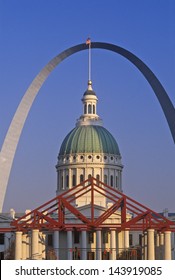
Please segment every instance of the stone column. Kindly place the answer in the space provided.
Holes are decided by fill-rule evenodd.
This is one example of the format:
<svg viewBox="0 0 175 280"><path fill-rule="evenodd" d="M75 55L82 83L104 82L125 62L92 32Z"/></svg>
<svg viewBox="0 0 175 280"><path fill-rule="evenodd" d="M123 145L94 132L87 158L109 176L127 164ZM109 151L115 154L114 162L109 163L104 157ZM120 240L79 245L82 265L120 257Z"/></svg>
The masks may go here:
<svg viewBox="0 0 175 280"><path fill-rule="evenodd" d="M172 239L172 249L173 247L172 253L172 257L173 261L175 258L175 232L173 232L171 233Z"/></svg>
<svg viewBox="0 0 175 280"><path fill-rule="evenodd" d="M101 260L102 256L100 255L102 255L102 251L101 246L102 248L101 237L101 230L97 230L96 233L96 258L97 260Z"/></svg>
<svg viewBox="0 0 175 280"><path fill-rule="evenodd" d="M15 234L15 260L21 260L22 258L22 233L21 231L17 231Z"/></svg>
<svg viewBox="0 0 175 280"><path fill-rule="evenodd" d="M163 260L164 258L164 234L162 233L160 233L159 242L159 254L160 260Z"/></svg>
<svg viewBox="0 0 175 280"><path fill-rule="evenodd" d="M126 230L124 232L124 248L127 249L129 248L129 232L130 231Z"/></svg>
<svg viewBox="0 0 175 280"><path fill-rule="evenodd" d="M39 255L39 230L37 229L33 229L32 232L32 246L31 251L32 249L31 255L32 259L37 260Z"/></svg>
<svg viewBox="0 0 175 280"><path fill-rule="evenodd" d="M69 169L69 189L72 188L72 171L73 170Z"/></svg>
<svg viewBox="0 0 175 280"><path fill-rule="evenodd" d="M72 244L72 231L67 231L67 244L68 256L68 260L72 260L73 254L72 249L73 251Z"/></svg>
<svg viewBox="0 0 175 280"><path fill-rule="evenodd" d="M42 242L43 244L42 236L42 232L40 232L39 235L39 246L38 244L39 248L38 251L39 249L39 259L42 260L42 254L43 246Z"/></svg>
<svg viewBox="0 0 175 280"><path fill-rule="evenodd" d="M110 259L112 260L116 260L116 231L115 230L111 230L110 239L110 246L111 250Z"/></svg>
<svg viewBox="0 0 175 280"><path fill-rule="evenodd" d="M62 180L63 185L62 186L62 190L65 190L66 189L65 182L66 180L65 179L66 173L64 169L62 172L62 176L63 176L61 180Z"/></svg>
<svg viewBox="0 0 175 280"><path fill-rule="evenodd" d="M165 240L164 238L165 244L165 250L164 259L167 260L171 260L171 232L169 231L165 231L164 236Z"/></svg>
<svg viewBox="0 0 175 280"><path fill-rule="evenodd" d="M46 236L43 232L41 238L42 236L42 260L45 260L46 258Z"/></svg>
<svg viewBox="0 0 175 280"><path fill-rule="evenodd" d="M141 248L141 252L142 256L141 259L144 260L144 231L142 234Z"/></svg>
<svg viewBox="0 0 175 280"><path fill-rule="evenodd" d="M147 260L148 258L148 236L147 231L144 231L144 260Z"/></svg>
<svg viewBox="0 0 175 280"><path fill-rule="evenodd" d="M123 240L123 231L119 231L121 232L117 232L117 244L118 244L117 248L118 246L117 251L118 255L120 255L122 252L124 247Z"/></svg>
<svg viewBox="0 0 175 280"><path fill-rule="evenodd" d="M81 234L81 241L82 247L81 245L82 249L81 254L81 259L83 260L87 260L87 232L86 231L82 231Z"/></svg>
<svg viewBox="0 0 175 280"><path fill-rule="evenodd" d="M53 245L56 257L56 259L59 259L59 231L54 231L53 236Z"/></svg>
<svg viewBox="0 0 175 280"><path fill-rule="evenodd" d="M160 260L160 236L158 232L156 235L156 260Z"/></svg>
<svg viewBox="0 0 175 280"><path fill-rule="evenodd" d="M26 258L27 260L31 259L31 234L29 231L26 236Z"/></svg>
<svg viewBox="0 0 175 280"><path fill-rule="evenodd" d="M149 229L147 230L148 238L148 260L155 260L155 251L154 236L154 229Z"/></svg>
<svg viewBox="0 0 175 280"><path fill-rule="evenodd" d="M122 181L121 170L119 170L118 173L118 180L119 190L122 190Z"/></svg>
<svg viewBox="0 0 175 280"><path fill-rule="evenodd" d="M8 256L10 247L11 247L11 237L12 237L11 233L5 233L4 236L4 258L5 260Z"/></svg>
<svg viewBox="0 0 175 280"><path fill-rule="evenodd" d="M22 259L25 260L27 259L27 236L28 235L24 234L22 236Z"/></svg>

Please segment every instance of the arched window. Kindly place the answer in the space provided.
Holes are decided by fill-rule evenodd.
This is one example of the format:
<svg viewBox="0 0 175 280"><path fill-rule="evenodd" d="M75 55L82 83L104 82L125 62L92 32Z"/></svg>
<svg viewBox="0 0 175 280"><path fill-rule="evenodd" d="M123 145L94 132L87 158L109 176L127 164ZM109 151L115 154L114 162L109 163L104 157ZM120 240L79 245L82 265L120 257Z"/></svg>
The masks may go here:
<svg viewBox="0 0 175 280"><path fill-rule="evenodd" d="M113 186L113 175L111 175L110 178L110 184L112 188Z"/></svg>
<svg viewBox="0 0 175 280"><path fill-rule="evenodd" d="M63 189L64 188L63 183L63 174L61 177L61 188Z"/></svg>
<svg viewBox="0 0 175 280"><path fill-rule="evenodd" d="M104 175L104 183L107 184L107 175Z"/></svg>
<svg viewBox="0 0 175 280"><path fill-rule="evenodd" d="M91 114L92 112L92 107L90 103L88 106L88 114Z"/></svg>
<svg viewBox="0 0 175 280"><path fill-rule="evenodd" d="M69 185L69 175L66 175L66 186L68 189Z"/></svg>
<svg viewBox="0 0 175 280"><path fill-rule="evenodd" d="M116 188L118 188L118 176L116 176Z"/></svg>
<svg viewBox="0 0 175 280"><path fill-rule="evenodd" d="M72 178L72 185L75 186L76 184L76 175L73 175Z"/></svg>
<svg viewBox="0 0 175 280"><path fill-rule="evenodd" d="M84 114L87 114L87 104L85 104L84 107Z"/></svg>
<svg viewBox="0 0 175 280"><path fill-rule="evenodd" d="M84 181L84 177L82 173L80 176L80 183Z"/></svg>
<svg viewBox="0 0 175 280"><path fill-rule="evenodd" d="M93 105L93 114L95 114L95 105Z"/></svg>
<svg viewBox="0 0 175 280"><path fill-rule="evenodd" d="M58 170L57 177L57 185L60 190L60 175Z"/></svg>
<svg viewBox="0 0 175 280"><path fill-rule="evenodd" d="M88 176L88 179L91 179L92 175L90 173Z"/></svg>
<svg viewBox="0 0 175 280"><path fill-rule="evenodd" d="M97 185L99 185L100 175L98 173L96 176L97 181Z"/></svg>

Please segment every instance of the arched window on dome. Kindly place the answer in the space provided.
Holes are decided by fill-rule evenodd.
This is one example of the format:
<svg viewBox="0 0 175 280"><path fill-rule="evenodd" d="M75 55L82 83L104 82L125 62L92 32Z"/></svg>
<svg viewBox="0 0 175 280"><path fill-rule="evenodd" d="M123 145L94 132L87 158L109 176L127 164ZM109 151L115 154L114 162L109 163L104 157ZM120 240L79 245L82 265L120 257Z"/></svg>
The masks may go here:
<svg viewBox="0 0 175 280"><path fill-rule="evenodd" d="M111 175L110 178L110 186L113 187L113 175Z"/></svg>
<svg viewBox="0 0 175 280"><path fill-rule="evenodd" d="M87 104L85 104L84 107L84 114L87 114Z"/></svg>
<svg viewBox="0 0 175 280"><path fill-rule="evenodd" d="M84 181L84 177L82 173L80 176L80 183Z"/></svg>
<svg viewBox="0 0 175 280"><path fill-rule="evenodd" d="M107 184L107 175L104 175L104 183Z"/></svg>
<svg viewBox="0 0 175 280"><path fill-rule="evenodd" d="M100 175L98 174L96 175L97 185L99 185Z"/></svg>
<svg viewBox="0 0 175 280"><path fill-rule="evenodd" d="M75 186L76 186L76 175L73 174L72 179L72 185Z"/></svg>
<svg viewBox="0 0 175 280"><path fill-rule="evenodd" d="M59 190L60 188L60 175L58 170L57 177L57 184Z"/></svg>
<svg viewBox="0 0 175 280"><path fill-rule="evenodd" d="M63 182L63 174L61 177L61 188L64 189Z"/></svg>
<svg viewBox="0 0 175 280"><path fill-rule="evenodd" d="M68 189L69 185L69 175L66 175L66 186Z"/></svg>
<svg viewBox="0 0 175 280"><path fill-rule="evenodd" d="M88 106L88 114L91 114L92 112L92 107L90 103Z"/></svg>
<svg viewBox="0 0 175 280"><path fill-rule="evenodd" d="M118 176L116 176L116 188L118 188Z"/></svg>
<svg viewBox="0 0 175 280"><path fill-rule="evenodd" d="M93 114L95 114L95 105L93 105Z"/></svg>
<svg viewBox="0 0 175 280"><path fill-rule="evenodd" d="M91 179L92 175L90 173L88 176L88 179Z"/></svg>

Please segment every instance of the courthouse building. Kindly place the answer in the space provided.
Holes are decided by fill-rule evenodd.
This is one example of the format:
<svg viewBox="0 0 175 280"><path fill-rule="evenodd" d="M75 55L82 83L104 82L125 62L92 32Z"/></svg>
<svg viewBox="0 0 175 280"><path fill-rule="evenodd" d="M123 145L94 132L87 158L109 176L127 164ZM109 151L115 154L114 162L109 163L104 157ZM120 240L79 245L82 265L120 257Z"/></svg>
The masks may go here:
<svg viewBox="0 0 175 280"><path fill-rule="evenodd" d="M166 218L164 214L158 214L125 195L122 186L122 171L123 167L121 154L116 139L103 125L102 119L98 116L97 109L98 98L92 87L92 83L89 79L87 89L84 93L82 99L82 114L76 122L75 126L67 135L63 141L58 154L58 160L56 165L57 181L56 197L52 200L32 211L27 211L23 214L16 214L12 209L10 214L1 214L0 221L1 227L7 230L2 232L0 240L1 258L8 258L13 243L15 250L14 259L21 259L113 259L174 259L174 233L171 232L174 227L173 223ZM171 220L175 220L175 214L170 215ZM11 226L11 231L7 229Z"/></svg>

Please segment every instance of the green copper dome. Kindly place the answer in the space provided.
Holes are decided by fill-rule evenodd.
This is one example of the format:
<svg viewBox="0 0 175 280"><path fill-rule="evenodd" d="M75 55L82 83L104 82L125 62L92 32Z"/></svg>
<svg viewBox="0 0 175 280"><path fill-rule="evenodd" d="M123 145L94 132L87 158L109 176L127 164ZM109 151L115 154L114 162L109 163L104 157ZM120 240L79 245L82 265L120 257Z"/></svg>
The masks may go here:
<svg viewBox="0 0 175 280"><path fill-rule="evenodd" d="M116 141L109 131L103 127L98 125L84 125L76 127L65 137L60 149L59 156L64 155L82 153L103 153L116 155L120 155L119 149Z"/></svg>

